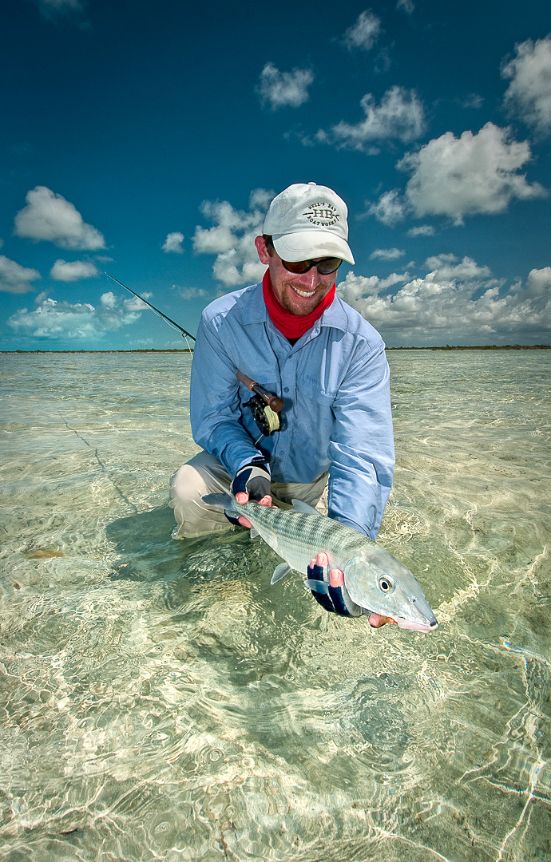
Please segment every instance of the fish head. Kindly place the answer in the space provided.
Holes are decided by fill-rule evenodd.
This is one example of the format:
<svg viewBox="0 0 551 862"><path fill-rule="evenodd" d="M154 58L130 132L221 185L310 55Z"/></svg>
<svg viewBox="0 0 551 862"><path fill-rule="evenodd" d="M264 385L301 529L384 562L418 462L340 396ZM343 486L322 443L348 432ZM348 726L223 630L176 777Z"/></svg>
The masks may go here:
<svg viewBox="0 0 551 862"><path fill-rule="evenodd" d="M422 588L410 570L380 546L372 544L366 551L351 559L344 566L345 586L352 600L367 612L375 613L391 618L400 628L423 632L434 631L438 625L436 618L424 595Z"/></svg>

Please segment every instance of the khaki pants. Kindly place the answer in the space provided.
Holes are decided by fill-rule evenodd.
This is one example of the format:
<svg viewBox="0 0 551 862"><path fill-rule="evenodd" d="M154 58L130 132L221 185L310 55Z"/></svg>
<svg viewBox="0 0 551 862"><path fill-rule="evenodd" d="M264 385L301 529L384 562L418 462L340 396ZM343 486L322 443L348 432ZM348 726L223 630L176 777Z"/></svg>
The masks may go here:
<svg viewBox="0 0 551 862"><path fill-rule="evenodd" d="M225 529L231 526L223 514L210 508L203 502L202 497L212 493L230 493L231 479L222 466L214 457L203 451L179 468L171 478L170 487L170 504L174 511L177 526L173 534L175 538L194 537ZM295 497L315 507L324 492L328 476L324 474L311 484L293 483L272 483L272 495L274 504L286 508Z"/></svg>

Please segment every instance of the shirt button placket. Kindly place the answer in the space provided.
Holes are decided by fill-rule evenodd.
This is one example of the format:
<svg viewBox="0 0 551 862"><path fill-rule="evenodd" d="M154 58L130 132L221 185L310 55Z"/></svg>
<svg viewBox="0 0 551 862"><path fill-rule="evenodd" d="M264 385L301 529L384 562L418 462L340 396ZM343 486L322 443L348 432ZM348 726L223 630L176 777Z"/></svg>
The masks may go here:
<svg viewBox="0 0 551 862"><path fill-rule="evenodd" d="M295 412L296 408L296 357L291 353L286 359L281 371L282 387L283 394L286 400L286 419L287 431L285 435L285 447L279 453L282 462L288 463L289 455L292 445L293 428L296 422Z"/></svg>

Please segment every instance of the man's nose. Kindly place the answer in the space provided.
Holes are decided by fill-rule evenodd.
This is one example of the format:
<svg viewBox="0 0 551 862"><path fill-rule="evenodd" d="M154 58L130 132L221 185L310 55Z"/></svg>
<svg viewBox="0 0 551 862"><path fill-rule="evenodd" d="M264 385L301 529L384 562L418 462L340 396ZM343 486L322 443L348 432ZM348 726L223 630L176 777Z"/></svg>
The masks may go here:
<svg viewBox="0 0 551 862"><path fill-rule="evenodd" d="M308 289L312 290L319 285L319 275L315 266L314 266L300 277L300 281L303 286Z"/></svg>

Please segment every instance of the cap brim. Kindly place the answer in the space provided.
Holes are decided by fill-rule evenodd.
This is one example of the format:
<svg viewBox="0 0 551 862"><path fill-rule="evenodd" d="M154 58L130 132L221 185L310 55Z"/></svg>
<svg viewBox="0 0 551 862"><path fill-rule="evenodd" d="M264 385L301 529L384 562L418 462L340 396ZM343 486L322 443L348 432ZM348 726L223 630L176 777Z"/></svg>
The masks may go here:
<svg viewBox="0 0 551 862"><path fill-rule="evenodd" d="M329 231L322 231L308 230L289 234L272 236L273 245L278 255L284 260L291 262L327 257L337 257L351 264L356 262L346 241L340 237Z"/></svg>

